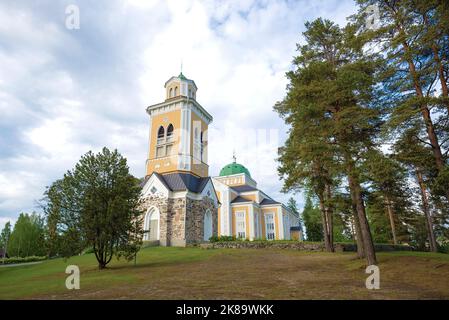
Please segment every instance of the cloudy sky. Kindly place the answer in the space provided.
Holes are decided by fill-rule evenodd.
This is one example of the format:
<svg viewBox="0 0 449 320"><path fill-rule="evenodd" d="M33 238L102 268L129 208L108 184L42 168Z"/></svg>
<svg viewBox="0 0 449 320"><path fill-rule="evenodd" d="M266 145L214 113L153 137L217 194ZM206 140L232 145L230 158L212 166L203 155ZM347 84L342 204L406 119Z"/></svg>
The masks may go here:
<svg viewBox="0 0 449 320"><path fill-rule="evenodd" d="M232 152L236 151L238 161L247 167L262 189L275 198L285 202L290 195L280 194L281 185L276 172L276 148L284 142L287 129L272 108L275 102L283 98L286 84L285 72L290 69L297 43L301 42L305 22L321 16L344 25L346 17L356 10L352 0L255 1L249 0L225 1L171 1L117 0L89 1L18 0L0 2L0 228L8 220L14 222L20 212L39 211L36 202L41 198L46 186L72 168L82 154L90 150L98 151L104 146L117 149L127 158L133 175L142 177L147 153L148 123L145 107L162 101L164 97L164 82L172 76L179 74L182 61L184 74L198 85L197 101L215 117L209 133L210 175L217 175L221 167L232 161ZM79 29L69 29L72 11L65 12L69 5L75 5L80 11ZM302 206L302 195L295 195L296 199Z"/></svg>

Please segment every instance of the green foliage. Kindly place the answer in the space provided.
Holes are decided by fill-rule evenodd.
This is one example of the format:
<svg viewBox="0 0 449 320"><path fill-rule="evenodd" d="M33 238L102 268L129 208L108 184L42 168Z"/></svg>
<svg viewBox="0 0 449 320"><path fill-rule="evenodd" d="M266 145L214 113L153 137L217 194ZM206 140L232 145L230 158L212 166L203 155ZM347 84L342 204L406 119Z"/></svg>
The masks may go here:
<svg viewBox="0 0 449 320"><path fill-rule="evenodd" d="M224 242L235 241L237 240L235 236L213 236L209 238L209 241L213 243L214 242Z"/></svg>
<svg viewBox="0 0 449 320"><path fill-rule="evenodd" d="M306 199L305 205L303 211L301 215L304 223L306 236L307 241L323 241L323 231L322 227L321 214L319 209L314 206L312 201L309 195Z"/></svg>
<svg viewBox="0 0 449 320"><path fill-rule="evenodd" d="M25 213L21 213L16 223L15 224L8 243L8 249L7 251L9 256L14 257L42 256L46 254L44 232L45 229L44 218L34 213L30 215Z"/></svg>
<svg viewBox="0 0 449 320"><path fill-rule="evenodd" d="M25 257L12 257L4 259L0 259L0 265L3 264L16 264L21 263L34 262L46 260L48 258L45 256L29 256Z"/></svg>
<svg viewBox="0 0 449 320"><path fill-rule="evenodd" d="M7 245L9 241L11 233L11 224L8 220L5 225L0 234L0 249L4 249L6 252L7 248Z"/></svg>
<svg viewBox="0 0 449 320"><path fill-rule="evenodd" d="M114 256L131 260L139 249L142 242L142 216L139 180L130 175L126 160L116 150L112 152L105 147L101 152L95 155L91 152L85 153L72 171L68 171L62 179L56 181L47 189L45 210L49 227L48 234L50 241L57 243L51 249L64 257L68 257L79 254L87 247L92 247L99 264L100 269L105 268Z"/></svg>

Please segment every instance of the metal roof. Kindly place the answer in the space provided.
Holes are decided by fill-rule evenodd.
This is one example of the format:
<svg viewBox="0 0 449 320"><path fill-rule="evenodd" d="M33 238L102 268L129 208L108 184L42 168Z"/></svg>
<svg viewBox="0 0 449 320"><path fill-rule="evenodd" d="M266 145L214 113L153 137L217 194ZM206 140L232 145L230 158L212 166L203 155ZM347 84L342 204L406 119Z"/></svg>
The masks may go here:
<svg viewBox="0 0 449 320"><path fill-rule="evenodd" d="M242 192L255 191L259 190L255 187L253 187L249 185L239 185L241 186L236 186L230 187L230 188L239 193Z"/></svg>
<svg viewBox="0 0 449 320"><path fill-rule="evenodd" d="M239 203L248 202L252 202L252 200L244 198L245 197L238 196L232 201L230 202L233 203Z"/></svg>

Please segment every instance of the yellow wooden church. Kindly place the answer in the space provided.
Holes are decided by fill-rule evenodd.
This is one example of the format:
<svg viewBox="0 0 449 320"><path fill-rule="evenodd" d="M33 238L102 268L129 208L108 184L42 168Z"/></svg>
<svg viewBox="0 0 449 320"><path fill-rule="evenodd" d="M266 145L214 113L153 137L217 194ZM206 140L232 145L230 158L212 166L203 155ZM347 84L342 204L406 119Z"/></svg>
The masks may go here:
<svg viewBox="0 0 449 320"><path fill-rule="evenodd" d="M208 162L208 127L214 118L197 102L197 87L194 81L186 78L182 73L171 78L165 83L166 95L163 102L149 106L146 110L149 117L149 149L146 164L146 176L142 184L142 197L145 208L144 225L144 241L155 241L164 246L180 246L207 241L213 236L234 236L238 238L251 240L258 239L277 240L290 239L292 234L300 230L298 216L281 203L274 200L258 188L248 169L237 163L235 157L233 162L223 167L218 176L210 177Z"/></svg>

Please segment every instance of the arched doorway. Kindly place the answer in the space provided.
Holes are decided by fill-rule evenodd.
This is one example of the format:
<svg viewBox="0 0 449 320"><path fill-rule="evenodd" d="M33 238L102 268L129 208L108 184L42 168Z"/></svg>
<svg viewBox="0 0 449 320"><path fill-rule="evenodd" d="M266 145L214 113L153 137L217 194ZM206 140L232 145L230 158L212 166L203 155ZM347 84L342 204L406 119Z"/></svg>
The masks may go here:
<svg viewBox="0 0 449 320"><path fill-rule="evenodd" d="M212 237L213 233L213 228L212 215L209 209L205 212L203 224L204 236L203 240L205 241L209 241L210 237Z"/></svg>
<svg viewBox="0 0 449 320"><path fill-rule="evenodd" d="M159 223L160 217L159 210L155 207L150 207L145 215L144 222L144 235L143 240L146 241L155 241L159 240Z"/></svg>

